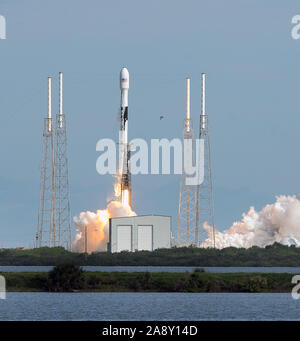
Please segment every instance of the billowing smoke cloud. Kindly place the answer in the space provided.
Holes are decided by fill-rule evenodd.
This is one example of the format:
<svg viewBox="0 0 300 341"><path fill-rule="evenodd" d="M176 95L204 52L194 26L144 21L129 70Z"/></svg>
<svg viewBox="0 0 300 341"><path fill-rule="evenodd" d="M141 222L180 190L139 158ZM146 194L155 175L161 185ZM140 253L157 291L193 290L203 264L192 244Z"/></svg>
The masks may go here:
<svg viewBox="0 0 300 341"><path fill-rule="evenodd" d="M300 197L295 195L289 196L280 195L276 197L275 203L267 205L260 211L258 212L251 206L248 213L244 213L241 221L233 223L231 227L223 232L215 231L215 247L221 249L227 247L237 247L248 248L254 246L264 247L277 242L286 245L293 245L300 246ZM208 234L208 238L200 245L203 247L211 247L213 243L212 227L204 223L204 228Z"/></svg>
<svg viewBox="0 0 300 341"><path fill-rule="evenodd" d="M72 251L84 252L85 248L85 241L87 235L87 250L89 253L95 251L106 251L109 235L109 218L117 217L134 216L136 215L129 206L125 206L121 203L117 201L111 201L107 206L106 210L97 210L96 213L88 211L84 212L81 212L78 216L74 217L74 221L79 230L75 237L72 247Z"/></svg>

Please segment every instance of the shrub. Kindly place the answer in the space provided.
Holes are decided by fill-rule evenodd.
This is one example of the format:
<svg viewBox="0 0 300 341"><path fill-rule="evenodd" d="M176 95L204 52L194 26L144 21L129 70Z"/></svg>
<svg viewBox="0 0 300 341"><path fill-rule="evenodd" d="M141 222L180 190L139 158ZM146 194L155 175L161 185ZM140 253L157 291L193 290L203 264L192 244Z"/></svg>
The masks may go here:
<svg viewBox="0 0 300 341"><path fill-rule="evenodd" d="M76 290L84 288L84 278L83 274L84 272L79 266L71 264L61 264L56 266L50 271L48 275L47 288L49 291L60 292L67 292Z"/></svg>

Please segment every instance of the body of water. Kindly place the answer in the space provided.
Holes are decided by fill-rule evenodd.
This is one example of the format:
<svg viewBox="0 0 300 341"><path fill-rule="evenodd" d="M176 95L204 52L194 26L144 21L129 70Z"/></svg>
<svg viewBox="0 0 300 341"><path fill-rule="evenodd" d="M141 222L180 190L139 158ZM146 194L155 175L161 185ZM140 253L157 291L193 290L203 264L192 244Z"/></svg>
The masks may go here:
<svg viewBox="0 0 300 341"><path fill-rule="evenodd" d="M169 266L83 266L82 269L89 271L112 272L147 272L192 272L198 267L174 266L175 267ZM300 274L300 267L202 267L206 272L221 273L227 273L250 272L273 273L291 273ZM54 267L50 266L0 266L0 272L45 272L49 271Z"/></svg>
<svg viewBox="0 0 300 341"><path fill-rule="evenodd" d="M0 321L41 320L57 321L62 320L138 320L215 320L300 320L300 300L294 300L289 293L261 293L257 294L241 293L33 293L29 292L7 293L6 300L0 300Z"/></svg>

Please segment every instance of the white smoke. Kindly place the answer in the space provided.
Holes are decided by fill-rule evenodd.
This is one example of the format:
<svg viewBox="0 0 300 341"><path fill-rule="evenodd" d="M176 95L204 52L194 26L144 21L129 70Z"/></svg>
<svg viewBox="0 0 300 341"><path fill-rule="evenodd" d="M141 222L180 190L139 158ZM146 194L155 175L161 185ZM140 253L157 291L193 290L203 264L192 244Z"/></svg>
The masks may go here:
<svg viewBox="0 0 300 341"><path fill-rule="evenodd" d="M97 212L89 212L91 211L82 212L77 216L74 217L74 221L78 229L78 233L77 233L73 242L72 249L74 251L80 252L84 252L85 248L85 242L87 238L87 250L89 253L95 251L106 251L109 237L109 218L117 217L134 216L137 214L128 206L123 206L121 202L115 201L111 201L107 206L106 210L97 210Z"/></svg>
<svg viewBox="0 0 300 341"><path fill-rule="evenodd" d="M248 248L254 246L264 247L277 242L288 246L293 245L300 246L300 197L295 195L287 196L281 195L276 197L275 203L267 205L258 213L252 206L247 213L243 213L241 221L233 223L231 227L223 232L215 231L215 247L221 249L227 247L237 247ZM208 237L201 245L201 247L211 247L213 243L212 227L205 223L203 227L208 232Z"/></svg>

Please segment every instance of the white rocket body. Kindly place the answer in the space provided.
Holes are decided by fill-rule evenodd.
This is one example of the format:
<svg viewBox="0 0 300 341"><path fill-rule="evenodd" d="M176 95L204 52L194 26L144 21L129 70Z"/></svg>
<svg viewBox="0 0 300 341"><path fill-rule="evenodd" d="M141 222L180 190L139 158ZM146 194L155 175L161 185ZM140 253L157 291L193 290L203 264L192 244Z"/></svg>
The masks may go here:
<svg viewBox="0 0 300 341"><path fill-rule="evenodd" d="M122 196L125 190L128 190L129 194L129 203L131 206L131 187L130 164L130 151L128 141L128 102L129 80L129 73L126 68L122 68L120 75L121 104L120 117L120 122L119 145L119 174L121 178L121 200L123 199Z"/></svg>
<svg viewBox="0 0 300 341"><path fill-rule="evenodd" d="M129 73L127 69L126 68L122 68L120 75L120 80L121 100L121 124L120 131L122 136L120 136L121 140L120 142L127 144L128 142L128 101L129 81Z"/></svg>

